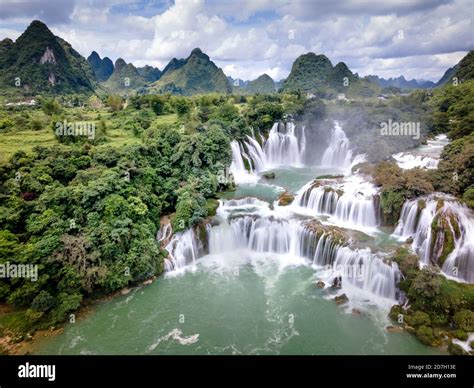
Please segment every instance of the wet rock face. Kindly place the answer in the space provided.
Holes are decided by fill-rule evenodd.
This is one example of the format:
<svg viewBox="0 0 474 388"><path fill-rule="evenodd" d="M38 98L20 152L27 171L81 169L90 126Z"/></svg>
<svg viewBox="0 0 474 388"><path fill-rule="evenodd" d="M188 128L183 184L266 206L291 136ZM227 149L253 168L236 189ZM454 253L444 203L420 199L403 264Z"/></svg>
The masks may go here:
<svg viewBox="0 0 474 388"><path fill-rule="evenodd" d="M269 179L275 179L275 177L276 177L274 172L267 172L269 173L264 173L263 176L264 178Z"/></svg>
<svg viewBox="0 0 474 388"><path fill-rule="evenodd" d="M343 294L339 296L336 296L334 300L335 300L336 304L339 305L347 303L349 300L346 294Z"/></svg>
<svg viewBox="0 0 474 388"><path fill-rule="evenodd" d="M312 220L305 223L305 227L313 233L318 236L325 234L329 235L334 243L340 245L345 245L349 241L351 237L348 231L343 229L336 226L323 225L320 221L316 220Z"/></svg>

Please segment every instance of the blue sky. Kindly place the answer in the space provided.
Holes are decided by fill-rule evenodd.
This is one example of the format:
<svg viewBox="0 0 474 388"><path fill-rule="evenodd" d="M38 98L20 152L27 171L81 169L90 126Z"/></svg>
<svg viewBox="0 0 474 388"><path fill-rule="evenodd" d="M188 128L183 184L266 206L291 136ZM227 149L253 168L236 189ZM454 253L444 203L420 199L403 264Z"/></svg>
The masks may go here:
<svg viewBox="0 0 474 388"><path fill-rule="evenodd" d="M252 79L265 72L277 80L287 76L296 57L310 51L324 54L335 64L341 60L361 75L376 74L385 78L403 75L408 78L438 80L447 68L457 63L474 45L474 30L472 24L474 2L469 0L245 0L3 0L0 4L0 39L7 37L16 39L33 19L43 20L54 33L69 41L82 55L88 56L93 49L103 56L108 56L114 61L120 57L139 66L150 64L162 69L171 58L187 57L194 47L199 47L227 73L235 78Z"/></svg>

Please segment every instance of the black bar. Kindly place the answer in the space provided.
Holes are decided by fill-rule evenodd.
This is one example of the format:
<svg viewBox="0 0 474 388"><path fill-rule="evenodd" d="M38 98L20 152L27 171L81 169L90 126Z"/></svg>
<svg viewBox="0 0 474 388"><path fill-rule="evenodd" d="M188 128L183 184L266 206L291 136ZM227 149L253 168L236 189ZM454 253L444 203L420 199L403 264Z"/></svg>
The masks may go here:
<svg viewBox="0 0 474 388"><path fill-rule="evenodd" d="M391 387L414 386L436 387L440 386L461 387L474 387L474 358L467 356L206 356L202 357L188 356L1 356L0 361L0 388L8 388L30 386L70 387L75 386L94 387L101 383L105 387L125 386L130 387L161 386L168 385L179 386L188 381L194 388L213 381L224 387L243 384L253 386L259 382L264 388L274 384L282 385L286 380L293 387L303 383L305 387L344 387L349 384L354 387ZM55 365L55 381L48 381L48 377L38 378L19 378L19 366L27 363L31 365ZM408 374L419 374L419 377L407 377ZM428 374L443 375L434 377Z"/></svg>

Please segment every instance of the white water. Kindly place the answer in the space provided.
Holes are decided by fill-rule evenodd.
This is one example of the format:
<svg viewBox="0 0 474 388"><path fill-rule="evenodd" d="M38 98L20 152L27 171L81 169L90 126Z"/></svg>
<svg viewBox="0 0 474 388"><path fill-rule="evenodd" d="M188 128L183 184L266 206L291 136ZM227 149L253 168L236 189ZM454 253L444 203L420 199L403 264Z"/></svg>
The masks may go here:
<svg viewBox="0 0 474 388"><path fill-rule="evenodd" d="M253 170L252 164L250 162L248 163L250 170L245 169L244 158L246 158L249 162L249 158L241 149L240 144L236 141L231 141L232 155L233 160L230 167L230 171L233 175L235 182L239 184L246 183L256 183L258 180L258 176Z"/></svg>
<svg viewBox="0 0 474 388"><path fill-rule="evenodd" d="M260 260L277 260L280 269L290 266L301 265L312 265L321 272L322 278L330 284L337 275L342 277L342 291L354 296L361 292L365 300L370 294L376 298L389 299L393 302L396 297L396 286L399 271L395 263L385 263L380 255L372 253L369 248L358 250L336 244L332 239L330 234L317 234L308 227L305 220L295 219L278 209L271 210L269 204L255 198L244 198L235 200L221 201L217 213L219 223L207 229L208 254L214 257L228 257L238 255L242 257L260 257ZM177 270L195 264L196 259L205 256L202 242L197 240L196 234L191 229L174 238L167 248L172 255L172 259L168 261L167 270Z"/></svg>
<svg viewBox="0 0 474 388"><path fill-rule="evenodd" d="M297 194L292 206L296 212L303 210L304 214L315 215L325 215L330 216L330 221L337 225L354 229L374 228L378 225L377 214L379 210L377 198L377 188L356 174L345 178L343 182L339 182L336 180L325 180L323 184L316 186L317 181L311 182L304 186Z"/></svg>
<svg viewBox="0 0 474 388"><path fill-rule="evenodd" d="M404 204L400 218L394 234L401 239L413 238L412 247L419 257L422 264L437 264L445 243L445 236L442 229L437 232L433 231L432 224L436 216L442 218L454 237L454 248L442 265L442 270L448 277L458 280L474 283L474 238L474 217L471 210L454 199L444 194L434 194L429 196L407 201ZM419 207L420 201L424 201L425 206L421 211ZM442 207L438 203L438 198L442 198Z"/></svg>
<svg viewBox="0 0 474 388"><path fill-rule="evenodd" d="M306 153L312 150L307 150L305 127L301 127L298 131L294 123L288 122L284 124L276 122L270 131L267 140L259 133L257 137L252 130L252 136L247 136L247 140L240 142L235 141L231 143L233 158L231 171L237 184L255 183L259 180L258 173L281 167L301 167L305 166ZM338 122L334 122L334 127L332 131L329 144L322 156L320 166L330 168L347 173L354 166L365 161L365 155L361 154L354 157L347 137ZM244 160L248 162L246 168Z"/></svg>
<svg viewBox="0 0 474 388"><path fill-rule="evenodd" d="M340 126L338 122L335 122L332 132L329 144L327 148L322 156L321 162L321 166L330 167L341 170L346 170L350 169L352 162L352 150L350 149L349 140L344 132Z"/></svg>
<svg viewBox="0 0 474 388"><path fill-rule="evenodd" d="M295 123L289 122L284 124L276 122L270 131L267 140L259 134L260 141L258 141L254 132L252 130L252 136L247 136L247 140L240 144L234 140L231 144L233 157L231 171L237 184L248 183L255 183L258 179L258 173L283 166L288 167L303 167L306 148L306 140L304 126L300 129L298 138ZM244 159L248 161L248 169L245 168Z"/></svg>
<svg viewBox="0 0 474 388"><path fill-rule="evenodd" d="M393 155L393 157L396 161L398 166L403 169L412 169L417 167L429 169L436 169L438 166L439 160L431 157L420 155L414 155L406 153L401 152Z"/></svg>
<svg viewBox="0 0 474 388"><path fill-rule="evenodd" d="M397 284L400 278L399 268L395 262L388 264L383 261L383 257L372 253L369 248L353 250L347 247L342 247L337 250L337 254L333 266L336 269L341 268L341 274L344 275L343 271L348 269L352 270L352 276L346 276L346 281L353 286L367 291L374 295L393 300L396 298L397 288Z"/></svg>
<svg viewBox="0 0 474 388"><path fill-rule="evenodd" d="M428 140L426 145L424 145L413 151L409 152L402 152L392 155L400 168L405 169L412 169L418 167L428 169L438 169L439 159L443 148L450 142L445 134L436 136L434 140Z"/></svg>
<svg viewBox="0 0 474 388"><path fill-rule="evenodd" d="M176 233L172 238L165 248L169 253L169 257L164 261L165 269L166 271L170 271L182 269L191 264L194 269L195 267L197 259L202 256L203 252L202 244L196 237L194 230L191 228L183 232Z"/></svg>
<svg viewBox="0 0 474 388"><path fill-rule="evenodd" d="M275 123L269 133L268 138L264 145L264 151L266 159L266 169L281 167L279 166L288 166L299 167L303 166L306 143L304 127L302 127L300 138L299 140L296 136L295 129L295 124L291 122L287 122L282 130L280 123Z"/></svg>

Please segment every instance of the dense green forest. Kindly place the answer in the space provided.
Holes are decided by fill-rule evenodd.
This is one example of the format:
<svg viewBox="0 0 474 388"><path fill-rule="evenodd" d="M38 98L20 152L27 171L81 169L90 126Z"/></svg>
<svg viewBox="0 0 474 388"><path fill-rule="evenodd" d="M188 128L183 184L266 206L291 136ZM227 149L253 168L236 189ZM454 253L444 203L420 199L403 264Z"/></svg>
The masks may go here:
<svg viewBox="0 0 474 388"><path fill-rule="evenodd" d="M281 119L283 112L299 104L295 96L268 97L258 96L246 98L210 95L191 98L167 96L139 96L129 99L126 109L120 96L110 96L105 99L103 108L91 108L103 102L96 98L88 98L88 108L68 108L53 99L42 99L39 108L12 107L1 111L1 131L4 136L19 135L24 131L52 137L47 146L36 145L27 153L20 142L14 145L18 149L1 167L0 212L2 263L19 263L38 264L39 276L36 282L25 279L13 279L1 283L0 298L12 306L20 308L20 321L23 331L52 326L67 318L68 313L77 310L85 297L104 295L163 272L163 256L155 237L162 214L172 214L173 230L180 231L204 219L215 211L215 196L220 190L232 189L231 181L221 179L231 162L230 140L248 134L251 122L267 129L274 121ZM65 121L92 120L97 126L95 138L55 136L54 123ZM127 140L114 138L118 134Z"/></svg>

